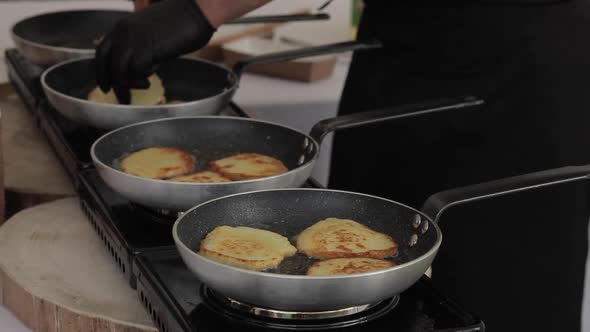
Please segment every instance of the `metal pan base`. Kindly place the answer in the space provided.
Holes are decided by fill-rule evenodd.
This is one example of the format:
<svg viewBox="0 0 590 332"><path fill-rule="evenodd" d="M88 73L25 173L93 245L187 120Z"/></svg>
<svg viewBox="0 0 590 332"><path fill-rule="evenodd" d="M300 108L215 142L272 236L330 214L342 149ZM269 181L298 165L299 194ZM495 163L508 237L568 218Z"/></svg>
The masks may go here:
<svg viewBox="0 0 590 332"><path fill-rule="evenodd" d="M399 295L377 303L334 310L313 312L305 312L278 310L267 308L263 308L226 297L203 285L201 288L201 295L207 304L212 307L215 311L223 313L231 318L242 321L248 324L278 329L319 330L324 330L340 328L365 323L382 316L395 308L399 301Z"/></svg>

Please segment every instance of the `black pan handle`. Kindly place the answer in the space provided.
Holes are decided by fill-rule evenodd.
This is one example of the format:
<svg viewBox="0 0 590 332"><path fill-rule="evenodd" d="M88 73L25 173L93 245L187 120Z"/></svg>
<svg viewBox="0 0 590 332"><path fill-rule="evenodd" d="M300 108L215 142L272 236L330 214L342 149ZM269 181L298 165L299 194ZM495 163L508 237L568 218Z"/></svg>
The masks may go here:
<svg viewBox="0 0 590 332"><path fill-rule="evenodd" d="M317 13L315 14L303 14L281 15L273 15L255 16L251 16L241 17L223 24L248 24L271 23L289 22L308 21L315 21L328 20L330 19L330 15L326 13Z"/></svg>
<svg viewBox="0 0 590 332"><path fill-rule="evenodd" d="M438 224L439 217L449 208L476 201L493 198L517 192L532 190L537 190L543 187L549 186L561 183L585 179L588 180L590 176L590 166L569 166L560 168L526 174L473 185L451 189L434 194L428 198L420 210Z"/></svg>
<svg viewBox="0 0 590 332"><path fill-rule="evenodd" d="M445 99L434 101L403 105L371 111L362 112L325 119L317 123L311 130L310 135L319 144L326 135L334 131L362 126L394 120L417 116L444 111L476 106L483 104L484 100L471 96Z"/></svg>
<svg viewBox="0 0 590 332"><path fill-rule="evenodd" d="M263 64L289 61L295 59L322 55L333 54L350 51L365 50L379 48L383 45L379 41L374 40L365 42L357 41L336 43L314 47L310 47L258 56L243 60L238 62L233 66L233 70L238 77L240 77L246 67L257 64Z"/></svg>

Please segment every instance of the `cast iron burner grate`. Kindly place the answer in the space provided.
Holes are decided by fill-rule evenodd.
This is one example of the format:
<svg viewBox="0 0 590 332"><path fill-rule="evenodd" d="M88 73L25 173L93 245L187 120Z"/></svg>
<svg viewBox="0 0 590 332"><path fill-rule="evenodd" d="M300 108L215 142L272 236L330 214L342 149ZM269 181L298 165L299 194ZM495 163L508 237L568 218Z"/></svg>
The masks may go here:
<svg viewBox="0 0 590 332"><path fill-rule="evenodd" d="M136 203L130 201L131 208L146 219L154 222L166 225L173 225L174 223L183 213L181 212L169 210L150 207Z"/></svg>
<svg viewBox="0 0 590 332"><path fill-rule="evenodd" d="M319 330L324 330L340 328L356 325L369 322L382 316L395 308L399 301L399 297L394 297L377 303L328 311L310 312L302 312L279 310L259 307L226 297L204 285L201 288L201 295L205 303L210 306L212 310L223 314L231 319L242 321L247 320L249 324L264 327L272 327L280 329Z"/></svg>

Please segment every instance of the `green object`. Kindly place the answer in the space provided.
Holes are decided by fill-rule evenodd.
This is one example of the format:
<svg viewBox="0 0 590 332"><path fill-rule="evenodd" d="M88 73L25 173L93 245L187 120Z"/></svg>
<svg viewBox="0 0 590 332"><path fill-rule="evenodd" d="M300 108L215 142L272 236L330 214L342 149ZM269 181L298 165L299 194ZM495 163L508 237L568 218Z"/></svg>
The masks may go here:
<svg viewBox="0 0 590 332"><path fill-rule="evenodd" d="M352 12L352 26L353 28L357 28L360 23L363 7L363 0L352 0L352 7L353 5Z"/></svg>

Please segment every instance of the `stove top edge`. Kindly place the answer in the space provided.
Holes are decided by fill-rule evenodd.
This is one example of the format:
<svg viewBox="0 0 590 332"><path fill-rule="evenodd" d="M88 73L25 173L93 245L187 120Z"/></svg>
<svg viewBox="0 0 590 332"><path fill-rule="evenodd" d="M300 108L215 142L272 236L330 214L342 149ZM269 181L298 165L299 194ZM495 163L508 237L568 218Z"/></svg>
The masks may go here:
<svg viewBox="0 0 590 332"><path fill-rule="evenodd" d="M210 314L198 301L193 303L198 310L187 311L191 304L187 301L182 305L183 295L171 289L174 282L164 279L174 277L172 273L162 273L162 262L170 264L167 270L189 280L188 285L200 283L181 262L171 237L171 225L147 226L144 219L131 208L129 202L112 191L102 182L92 164L88 154L90 144L101 132L78 125L64 118L49 106L40 86L38 79L42 69L29 63L13 48L5 52L9 76L16 90L44 133L72 179L80 196L81 208L88 217L90 223L123 273L128 279L131 287L136 289L139 297L161 331L194 331L194 324L206 323ZM441 332L462 331L484 331L484 324L451 301L440 296L430 285L428 279L423 279L410 289L425 287L424 296L439 304L442 309L438 314L462 322L457 328L430 330ZM230 109L238 116L249 116L237 105L231 102ZM124 226L140 223L139 232L129 233L130 229ZM314 179L310 179L307 186L314 187L321 187ZM226 318L214 322L221 324L229 324ZM250 325L245 325L247 330L256 329ZM176 284L180 285L187 284L185 280Z"/></svg>

